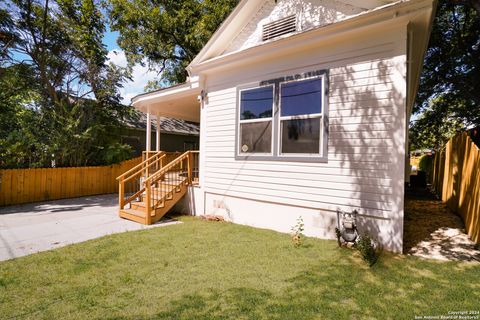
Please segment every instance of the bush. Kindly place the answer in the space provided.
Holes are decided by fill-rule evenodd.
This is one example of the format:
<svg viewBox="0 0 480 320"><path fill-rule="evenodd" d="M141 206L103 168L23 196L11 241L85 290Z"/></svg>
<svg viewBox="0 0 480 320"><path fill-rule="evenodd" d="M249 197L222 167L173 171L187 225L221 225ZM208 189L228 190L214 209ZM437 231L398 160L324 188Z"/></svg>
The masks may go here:
<svg viewBox="0 0 480 320"><path fill-rule="evenodd" d="M376 252L373 240L372 239L368 234L361 234L358 241L356 244L356 247L360 253L364 261L365 261L371 266L375 264L377 262L378 258L377 252Z"/></svg>
<svg viewBox="0 0 480 320"><path fill-rule="evenodd" d="M132 158L133 150L131 146L126 144L122 144L117 142L108 146L105 151L103 157L104 155L104 163L109 164L107 165L118 163Z"/></svg>
<svg viewBox="0 0 480 320"><path fill-rule="evenodd" d="M419 170L420 170L427 173L429 175L432 170L433 162L433 156L429 155L425 155L421 157L419 161Z"/></svg>

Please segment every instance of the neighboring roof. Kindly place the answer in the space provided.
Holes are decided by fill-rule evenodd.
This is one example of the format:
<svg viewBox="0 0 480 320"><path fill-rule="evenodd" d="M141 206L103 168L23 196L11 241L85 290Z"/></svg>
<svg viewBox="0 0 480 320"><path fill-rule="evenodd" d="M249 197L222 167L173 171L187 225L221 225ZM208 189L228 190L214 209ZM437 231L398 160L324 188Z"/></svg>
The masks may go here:
<svg viewBox="0 0 480 320"><path fill-rule="evenodd" d="M410 154L415 155L419 154L421 155L426 154L430 154L434 153L434 150L430 149L417 149L412 151L411 150Z"/></svg>
<svg viewBox="0 0 480 320"><path fill-rule="evenodd" d="M177 119L165 117L160 117L160 132L165 133L185 135L199 135L200 131L200 127L198 123ZM137 129L146 130L146 114L141 112L137 112L139 116L135 119L125 121L125 123L128 127ZM156 117L151 117L152 129L153 133L156 129Z"/></svg>

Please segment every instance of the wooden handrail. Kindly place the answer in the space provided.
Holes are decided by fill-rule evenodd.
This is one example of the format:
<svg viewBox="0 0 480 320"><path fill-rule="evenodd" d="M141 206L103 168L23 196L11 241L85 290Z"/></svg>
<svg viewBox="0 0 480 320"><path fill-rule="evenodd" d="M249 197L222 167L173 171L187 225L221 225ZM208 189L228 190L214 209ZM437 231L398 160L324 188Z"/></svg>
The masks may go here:
<svg viewBox="0 0 480 320"><path fill-rule="evenodd" d="M139 170L135 173L126 178L123 179L124 182L126 182L128 181L137 175L141 173L142 173L143 167L142 170ZM162 160L165 156L166 158L166 154L164 154L159 157L159 158L152 162L146 165L150 166L153 165L158 162Z"/></svg>
<svg viewBox="0 0 480 320"><path fill-rule="evenodd" d="M181 183L192 184L194 177L195 164L194 163L199 151L194 150L190 151L187 151L177 157L172 161L164 166L162 161L168 154L162 151L161 151L148 158L140 164L131 169L117 178L119 181L119 205L121 210L126 205L144 193L146 214L146 223L149 224L151 219L151 213L154 208L156 202L155 197L159 197L152 188L157 187L156 183L160 180L164 179L171 170L176 171L180 170L184 174L186 170L187 176ZM160 168L155 172L150 175L145 175L145 179L138 190L135 191L125 199L125 184L129 181L150 168L160 161ZM158 157L155 160L151 161L154 157Z"/></svg>
<svg viewBox="0 0 480 320"><path fill-rule="evenodd" d="M172 161L164 167L159 170L146 179L144 182L147 186L148 183L152 183L152 179L153 180L156 178L160 177L166 173L169 170L181 161L188 157L191 151L187 151L181 155L174 160Z"/></svg>
<svg viewBox="0 0 480 320"><path fill-rule="evenodd" d="M167 176L167 175L170 170L176 170L177 165L182 164L184 160L187 160L186 167L188 173L187 177L180 182L176 181L177 185L185 183L190 184L192 183L193 171L193 156L194 152L190 151L187 151L182 154L169 163L159 170L154 173L150 176L146 178L143 185L142 190L145 190L145 196L146 224L149 224L151 221L151 214L152 210L155 210L155 196L152 200L152 192L154 192L152 189L157 181L162 179ZM164 196L167 194L165 192Z"/></svg>
<svg viewBox="0 0 480 320"><path fill-rule="evenodd" d="M157 156L161 153L166 153L163 151L157 151L159 152L150 157L145 160L139 164L121 175L116 178L116 180L120 180L122 178L126 175L134 171L140 167L144 168L143 167L143 165L151 159Z"/></svg>
<svg viewBox="0 0 480 320"><path fill-rule="evenodd" d="M150 182L158 176L162 176L163 175L174 166L187 157L191 154L195 153L199 153L199 150L190 150L185 152L176 158L168 164L153 174L144 181L145 183Z"/></svg>
<svg viewBox="0 0 480 320"><path fill-rule="evenodd" d="M132 195L123 202L125 203L129 203L136 198L145 191L145 187L142 188L134 194Z"/></svg>

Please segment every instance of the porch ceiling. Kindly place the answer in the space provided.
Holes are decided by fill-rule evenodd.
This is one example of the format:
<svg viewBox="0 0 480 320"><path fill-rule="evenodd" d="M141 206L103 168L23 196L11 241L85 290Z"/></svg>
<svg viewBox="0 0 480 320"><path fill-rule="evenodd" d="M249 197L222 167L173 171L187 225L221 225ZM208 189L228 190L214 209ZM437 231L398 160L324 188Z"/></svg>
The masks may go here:
<svg viewBox="0 0 480 320"><path fill-rule="evenodd" d="M136 96L132 100L132 105L137 109L145 113L190 121L196 122L200 122L200 104L197 97L200 95L200 89L197 87L192 89L191 84L187 83L175 86L174 86L149 93Z"/></svg>

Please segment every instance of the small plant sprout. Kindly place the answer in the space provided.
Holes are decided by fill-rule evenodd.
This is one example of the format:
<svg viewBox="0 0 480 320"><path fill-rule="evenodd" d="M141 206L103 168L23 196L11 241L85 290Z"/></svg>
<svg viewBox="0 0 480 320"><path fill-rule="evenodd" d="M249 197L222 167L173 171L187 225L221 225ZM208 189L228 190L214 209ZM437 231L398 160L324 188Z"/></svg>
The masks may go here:
<svg viewBox="0 0 480 320"><path fill-rule="evenodd" d="M296 220L296 224L291 228L292 234L292 243L293 241L295 247L298 247L302 245L302 243L304 236L303 232L304 230L304 224L303 219L300 215Z"/></svg>

